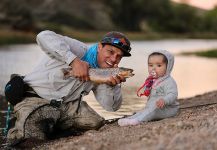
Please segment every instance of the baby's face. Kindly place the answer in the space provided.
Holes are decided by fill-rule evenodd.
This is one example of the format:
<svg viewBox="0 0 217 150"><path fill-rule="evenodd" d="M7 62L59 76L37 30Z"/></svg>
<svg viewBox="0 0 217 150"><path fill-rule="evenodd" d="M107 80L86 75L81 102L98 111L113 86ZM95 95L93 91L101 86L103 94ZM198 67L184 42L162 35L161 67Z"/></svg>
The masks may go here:
<svg viewBox="0 0 217 150"><path fill-rule="evenodd" d="M156 75L155 74L155 78L158 78L164 76L166 72L167 66L166 62L164 62L164 57L160 55L153 55L149 57L148 64L148 70L150 75L153 74L154 71Z"/></svg>

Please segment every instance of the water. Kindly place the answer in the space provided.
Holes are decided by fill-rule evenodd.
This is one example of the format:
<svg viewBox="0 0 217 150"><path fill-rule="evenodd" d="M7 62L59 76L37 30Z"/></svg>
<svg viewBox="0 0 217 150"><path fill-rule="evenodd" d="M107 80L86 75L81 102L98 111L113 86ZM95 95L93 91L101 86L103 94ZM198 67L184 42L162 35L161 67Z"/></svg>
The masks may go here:
<svg viewBox="0 0 217 150"><path fill-rule="evenodd" d="M94 97L92 93L84 98L84 99L102 115L106 118L112 118L130 114L135 111L140 110L145 104L145 98L136 98L136 90L144 81L147 76L147 55L151 50L156 49L165 49L171 51L175 56L175 63L172 74L178 85L179 93L179 98L191 97L192 96L217 89L217 59L210 59L201 57L189 56L181 56L176 54L181 52L201 50L205 50L213 48L217 48L217 40L161 40L159 41L150 41L132 42L132 57L128 58L123 58L119 66L133 68L136 75L132 78L128 79L126 83L122 84L123 90L123 95L124 99L123 104L121 108L118 112L112 113L105 112L98 104L94 99ZM2 47L0 49L0 70L1 68L0 76L1 74L0 83L0 94L2 94L4 87L6 83L9 79L11 73L16 73L24 75L29 72L34 67L44 54L37 45L33 44L27 45L17 45Z"/></svg>

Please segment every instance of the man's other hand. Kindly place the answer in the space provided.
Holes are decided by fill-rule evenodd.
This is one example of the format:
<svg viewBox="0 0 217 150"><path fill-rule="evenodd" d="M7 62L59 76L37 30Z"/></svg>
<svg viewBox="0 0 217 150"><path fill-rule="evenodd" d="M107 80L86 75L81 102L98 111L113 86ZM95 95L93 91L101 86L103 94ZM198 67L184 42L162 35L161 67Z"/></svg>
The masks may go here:
<svg viewBox="0 0 217 150"><path fill-rule="evenodd" d="M111 76L108 81L107 84L112 85L110 86L114 86L121 83L121 82L125 82L126 80L126 78L119 75L115 75L117 76Z"/></svg>
<svg viewBox="0 0 217 150"><path fill-rule="evenodd" d="M122 76L118 75L114 76L111 76L107 82L108 85L114 86L121 83L121 82L125 82L126 80L126 78ZM117 68L119 66L116 64L115 63L114 68Z"/></svg>
<svg viewBox="0 0 217 150"><path fill-rule="evenodd" d="M75 76L73 77L79 78L80 81L88 81L90 80L88 72L89 68L89 64L87 62L83 61L78 58L75 58L70 64L70 65L72 68L72 70L70 72L70 76Z"/></svg>

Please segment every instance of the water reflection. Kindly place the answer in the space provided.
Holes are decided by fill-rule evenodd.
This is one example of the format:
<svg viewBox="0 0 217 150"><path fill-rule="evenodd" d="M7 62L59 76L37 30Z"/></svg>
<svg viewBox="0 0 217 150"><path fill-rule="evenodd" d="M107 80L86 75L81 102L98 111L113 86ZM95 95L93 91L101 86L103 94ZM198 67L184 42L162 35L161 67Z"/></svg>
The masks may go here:
<svg viewBox="0 0 217 150"><path fill-rule="evenodd" d="M120 66L132 68L135 70L135 76L127 80L127 82L122 85L123 89L123 95L124 99L123 104L121 108L118 112L112 113L106 113L98 104L94 99L93 94L88 95L84 98L91 106L95 107L98 112L107 118L118 117L124 115L128 115L135 111L137 111L144 107L145 103L145 98L138 98L136 95L136 90L144 81L147 75L147 55L151 50L156 49L166 49L170 51L174 54L184 51L193 51L201 49L217 48L217 40L164 40L160 41L154 41L132 42L132 58L124 58L121 62ZM201 57L189 56L175 56L175 65L172 74L178 85L179 93L179 98L181 98L193 96L217 89L217 59L210 59ZM14 73L18 73L24 75L29 72L36 64L44 53L40 49L37 45L33 44L28 45L18 45L0 48L0 70L1 68L0 76L1 74L0 83L0 94L3 94L3 89L7 81L9 80L10 74Z"/></svg>

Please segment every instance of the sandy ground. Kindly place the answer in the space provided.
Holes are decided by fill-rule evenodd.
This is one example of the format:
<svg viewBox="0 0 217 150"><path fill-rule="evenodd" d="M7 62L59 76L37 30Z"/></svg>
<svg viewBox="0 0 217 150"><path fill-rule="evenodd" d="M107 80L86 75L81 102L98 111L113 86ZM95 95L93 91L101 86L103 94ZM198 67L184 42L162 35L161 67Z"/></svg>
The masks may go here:
<svg viewBox="0 0 217 150"><path fill-rule="evenodd" d="M98 130L91 130L84 133L78 136L72 136L46 142L35 141L35 140L26 141L20 148L25 149L48 149L55 150L59 149L63 150L67 150L71 149L76 150L140 150L148 149L150 150L179 149L184 149L182 150L190 149L201 150L199 149L213 150L217 149L217 91L214 91L186 99L179 99L181 108L180 112L176 117L164 119L163 120L145 123L135 126L123 127L119 127L116 122L107 124Z"/></svg>

